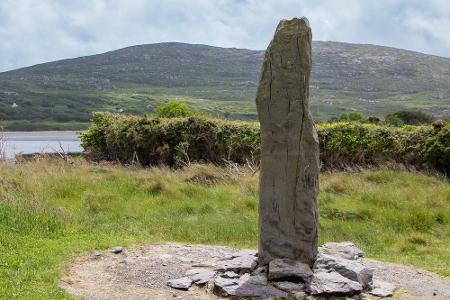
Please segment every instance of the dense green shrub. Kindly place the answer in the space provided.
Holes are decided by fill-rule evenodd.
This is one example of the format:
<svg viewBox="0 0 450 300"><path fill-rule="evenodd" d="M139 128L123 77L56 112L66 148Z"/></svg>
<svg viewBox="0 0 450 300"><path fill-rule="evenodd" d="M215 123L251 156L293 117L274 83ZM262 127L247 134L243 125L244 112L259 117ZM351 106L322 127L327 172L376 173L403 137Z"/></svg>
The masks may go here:
<svg viewBox="0 0 450 300"><path fill-rule="evenodd" d="M82 146L90 151L95 159L117 160L128 163L136 158L141 164L148 165L166 164L173 165L181 160L198 161L207 161L215 163L223 163L227 161L242 163L251 162L256 163L259 156L259 126L255 123L222 120L203 117L199 116L186 118L166 118L129 116L95 113L92 126L82 136Z"/></svg>
<svg viewBox="0 0 450 300"><path fill-rule="evenodd" d="M339 120L342 121L355 121L362 122L366 121L366 119L364 115L362 113L358 112L344 112L340 115Z"/></svg>
<svg viewBox="0 0 450 300"><path fill-rule="evenodd" d="M418 111L400 111L386 115L385 120L386 123L392 125L396 126L407 125L416 125L429 124L433 121L433 117L432 116L422 112Z"/></svg>
<svg viewBox="0 0 450 300"><path fill-rule="evenodd" d="M447 125L440 128L436 128L436 134L431 135L426 139L425 148L425 160L427 164L431 167L433 167L446 174L450 176L450 125Z"/></svg>
<svg viewBox="0 0 450 300"><path fill-rule="evenodd" d="M187 103L185 103L177 101L169 101L168 103L160 105L156 107L154 112L155 116L160 117L168 118L181 117L187 117L192 116L192 112L189 107Z"/></svg>
<svg viewBox="0 0 450 300"><path fill-rule="evenodd" d="M259 124L255 122L229 121L198 116L185 118L166 118L129 116L95 113L91 127L82 136L83 146L97 159L116 160L127 163L137 159L141 164L148 165L164 164L173 165L181 161L201 161L221 164L227 162L245 163L250 162L255 163L259 162L260 148ZM335 123L322 123L317 125L320 142L321 160L325 168L330 168L363 165L376 165L388 163L401 163L423 168L437 169L449 174L450 158L450 124L436 130L431 126L410 126L396 127L354 122L337 122Z"/></svg>

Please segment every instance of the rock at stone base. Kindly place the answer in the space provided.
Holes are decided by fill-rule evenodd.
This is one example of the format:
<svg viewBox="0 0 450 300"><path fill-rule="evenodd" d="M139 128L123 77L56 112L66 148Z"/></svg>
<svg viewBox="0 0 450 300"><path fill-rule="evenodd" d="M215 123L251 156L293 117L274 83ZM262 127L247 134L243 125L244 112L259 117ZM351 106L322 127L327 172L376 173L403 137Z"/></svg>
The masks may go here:
<svg viewBox="0 0 450 300"><path fill-rule="evenodd" d="M217 277L216 277L214 281L214 287L220 290L227 286L237 285L239 282L239 278L225 278L221 276Z"/></svg>
<svg viewBox="0 0 450 300"><path fill-rule="evenodd" d="M318 272L314 274L311 283L307 286L307 290L311 295L330 294L340 294L351 295L360 293L364 289L359 282L353 281L344 277L336 272Z"/></svg>
<svg viewBox="0 0 450 300"><path fill-rule="evenodd" d="M102 253L98 251L94 251L92 254L93 257L98 258L102 256Z"/></svg>
<svg viewBox="0 0 450 300"><path fill-rule="evenodd" d="M259 274L257 275L253 275L245 276L245 275L241 277L240 282L243 283L258 285L267 285L268 282L266 274Z"/></svg>
<svg viewBox="0 0 450 300"><path fill-rule="evenodd" d="M256 250L251 250L247 249L245 250L241 250L232 254L231 255L232 258L240 257L245 256L255 256L255 258L258 254Z"/></svg>
<svg viewBox="0 0 450 300"><path fill-rule="evenodd" d="M319 254L316 259L314 266L314 272L328 271L332 270L349 279L355 281L359 282L364 288L368 288L372 282L373 275L373 271L367 267L359 261L346 259L339 257L323 254Z"/></svg>
<svg viewBox="0 0 450 300"><path fill-rule="evenodd" d="M375 296L380 297L388 297L393 295L393 291L395 290L395 286L393 284L381 281L375 280L374 281L372 285L372 291L371 289L368 293Z"/></svg>
<svg viewBox="0 0 450 300"><path fill-rule="evenodd" d="M302 300L306 299L307 296L305 292L301 291L297 291L299 292L292 292L291 294L293 299L296 300Z"/></svg>
<svg viewBox="0 0 450 300"><path fill-rule="evenodd" d="M304 285L301 283L296 283L284 281L279 281L281 282L273 282L272 284L277 288L286 292L303 292L304 290Z"/></svg>
<svg viewBox="0 0 450 300"><path fill-rule="evenodd" d="M257 268L253 271L253 273L251 274L256 275L263 274L267 273L267 266L261 266Z"/></svg>
<svg viewBox="0 0 450 300"><path fill-rule="evenodd" d="M272 286L266 285L258 285L248 283L238 284L229 286L225 286L220 293L225 296L248 297L256 297L267 298L271 297L280 298L287 298L288 294L287 293L276 288Z"/></svg>
<svg viewBox="0 0 450 300"><path fill-rule="evenodd" d="M214 271L210 269L202 268L204 269L192 269L186 272L186 275L190 277L192 281L198 285L202 285L206 283L212 278L216 275L216 271Z"/></svg>
<svg viewBox="0 0 450 300"><path fill-rule="evenodd" d="M351 242L344 242L338 243L332 242L328 242L318 248L319 253L343 258L352 260L356 260L362 258L363 256L363 252L358 248L357 248L355 244Z"/></svg>
<svg viewBox="0 0 450 300"><path fill-rule="evenodd" d="M111 251L111 253L118 254L122 253L123 251L123 247L117 246L119 247L114 247Z"/></svg>
<svg viewBox="0 0 450 300"><path fill-rule="evenodd" d="M167 281L167 285L171 287L176 289L187 290L191 287L193 281L188 277L182 277L184 278L180 278Z"/></svg>
<svg viewBox="0 0 450 300"><path fill-rule="evenodd" d="M299 279L304 282L308 282L311 278L313 274L311 268L306 264L288 259L274 259L269 263L269 267L268 276L269 280L286 279L284 278L295 279Z"/></svg>
<svg viewBox="0 0 450 300"><path fill-rule="evenodd" d="M238 256L228 260L220 261L218 263L216 267L215 265L215 270L218 271L232 271L238 273L247 273L253 271L257 266L257 257L253 255L245 255L241 256Z"/></svg>
<svg viewBox="0 0 450 300"><path fill-rule="evenodd" d="M232 271L228 271L224 273L223 272L222 277L227 278L239 278L240 276L240 275Z"/></svg>

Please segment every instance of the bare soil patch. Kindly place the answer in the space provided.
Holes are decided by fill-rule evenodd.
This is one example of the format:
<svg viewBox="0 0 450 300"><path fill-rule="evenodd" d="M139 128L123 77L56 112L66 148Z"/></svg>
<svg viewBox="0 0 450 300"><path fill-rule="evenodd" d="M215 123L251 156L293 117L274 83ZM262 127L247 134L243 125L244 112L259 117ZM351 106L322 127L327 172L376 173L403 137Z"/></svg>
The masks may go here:
<svg viewBox="0 0 450 300"><path fill-rule="evenodd" d="M236 249L221 247L197 245L165 244L148 245L137 249L126 249L120 254L104 252L99 256L91 255L79 258L70 265L65 275L60 282L60 286L73 296L84 299L220 299L215 295L210 293L204 288L199 288L194 285L187 291L174 290L166 285L167 280L183 277L186 271L193 267L218 260L233 253ZM393 283L398 287L393 299L450 299L450 278L445 277L423 270L401 265L380 262L366 259L365 264L374 270L374 278ZM376 297L366 296L371 299Z"/></svg>

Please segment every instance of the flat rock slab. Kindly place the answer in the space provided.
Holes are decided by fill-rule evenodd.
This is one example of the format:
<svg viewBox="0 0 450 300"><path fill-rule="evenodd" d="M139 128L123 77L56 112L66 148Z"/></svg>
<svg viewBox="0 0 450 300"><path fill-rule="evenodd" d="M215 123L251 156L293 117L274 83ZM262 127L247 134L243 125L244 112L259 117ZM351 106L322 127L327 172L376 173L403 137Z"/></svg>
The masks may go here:
<svg viewBox="0 0 450 300"><path fill-rule="evenodd" d="M361 293L363 289L361 285L357 282L348 279L336 272L319 272L314 274L312 281L308 287L307 286L307 291L314 295L335 295L344 294L348 295L357 294Z"/></svg>
<svg viewBox="0 0 450 300"><path fill-rule="evenodd" d="M221 297L206 292L205 288L192 285L188 291L176 290L167 286L168 280L186 277L186 272L192 269L194 264L203 265L207 261L216 262L226 256L230 256L238 250L223 247L180 245L182 244L163 244L161 245L150 245L135 249L127 249L119 254L110 253L108 249L101 251L101 257L93 257L90 252L68 265L64 277L60 280L60 285L69 294L79 298L90 299L175 299L221 299ZM374 269L374 281L379 280L394 284L397 288L392 299L435 299L439 300L450 299L450 279L423 270L396 264L383 263L370 260L363 260L369 268ZM370 295L367 299L379 299ZM167 255L172 255L170 259Z"/></svg>
<svg viewBox="0 0 450 300"><path fill-rule="evenodd" d="M359 260L347 259L340 257L336 256L332 256L324 254L319 254L316 259L314 266L314 272L323 270L326 271L334 271L347 278L348 279L359 282L363 288L368 288L372 281L373 275L373 271L366 266Z"/></svg>
<svg viewBox="0 0 450 300"><path fill-rule="evenodd" d="M309 281L313 274L311 268L306 264L288 259L273 259L269 264L269 269L268 276L270 280L291 279L297 280L305 282Z"/></svg>
<svg viewBox="0 0 450 300"><path fill-rule="evenodd" d="M167 285L171 287L176 289L187 290L190 288L193 282L193 281L191 278L187 277L182 277L184 278L172 279L167 281Z"/></svg>
<svg viewBox="0 0 450 300"><path fill-rule="evenodd" d="M280 281L278 282L273 282L273 285L277 288L286 292L302 292L305 290L304 285L303 283L296 283L284 281Z"/></svg>
<svg viewBox="0 0 450 300"><path fill-rule="evenodd" d="M288 293L280 290L272 286L267 286L248 283L244 283L240 284L236 284L223 287L221 291L224 296L247 297L257 297L266 299L271 297L284 299L288 297Z"/></svg>
<svg viewBox="0 0 450 300"><path fill-rule="evenodd" d="M241 273L241 274L253 271L257 266L257 257L255 251L251 254L244 252L236 252L227 259L222 260L216 264L215 269L217 271L232 271L237 273Z"/></svg>
<svg viewBox="0 0 450 300"><path fill-rule="evenodd" d="M353 242L338 242L340 243L332 242L328 242L318 248L319 253L320 253L332 256L339 257L346 259L355 260L361 259L363 256L363 251L358 248Z"/></svg>
<svg viewBox="0 0 450 300"><path fill-rule="evenodd" d="M186 273L186 274L195 284L200 285L206 284L208 282L215 276L217 272L213 270L204 268L206 269L193 269L187 272Z"/></svg>

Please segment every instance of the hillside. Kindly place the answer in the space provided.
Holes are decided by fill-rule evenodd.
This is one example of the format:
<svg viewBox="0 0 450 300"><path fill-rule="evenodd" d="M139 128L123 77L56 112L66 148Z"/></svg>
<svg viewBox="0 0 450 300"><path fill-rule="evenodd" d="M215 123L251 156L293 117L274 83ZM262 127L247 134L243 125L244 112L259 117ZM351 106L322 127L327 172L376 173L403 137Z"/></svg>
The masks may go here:
<svg viewBox="0 0 450 300"><path fill-rule="evenodd" d="M141 113L150 112L154 106L168 99L177 99L190 102L196 109L233 118L252 119L256 118L254 98L264 51L233 49L178 43L161 43L131 47L96 55L47 63L7 72L0 73L0 120L89 121L91 111L112 111L130 113ZM387 47L331 42L313 42L313 58L314 62L311 86L312 110L316 118L322 119L334 117L347 110L361 111L367 114L380 116L392 111L406 108L423 110L440 117L450 116L450 59Z"/></svg>

